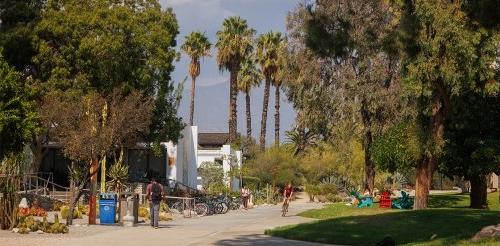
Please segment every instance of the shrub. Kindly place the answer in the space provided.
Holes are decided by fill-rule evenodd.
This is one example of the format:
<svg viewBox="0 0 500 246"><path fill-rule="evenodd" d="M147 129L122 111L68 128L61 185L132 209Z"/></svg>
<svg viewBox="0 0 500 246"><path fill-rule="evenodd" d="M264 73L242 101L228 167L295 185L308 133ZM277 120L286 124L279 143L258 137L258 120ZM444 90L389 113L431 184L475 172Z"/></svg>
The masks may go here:
<svg viewBox="0 0 500 246"><path fill-rule="evenodd" d="M64 219L68 219L69 215L69 207L67 206L62 206L60 209L61 217ZM73 214L73 218L75 219L79 219L82 218L82 215L80 211L75 207Z"/></svg>
<svg viewBox="0 0 500 246"><path fill-rule="evenodd" d="M148 219L150 216L149 211L146 207L142 206L140 206L139 209L138 213L140 218L141 217Z"/></svg>

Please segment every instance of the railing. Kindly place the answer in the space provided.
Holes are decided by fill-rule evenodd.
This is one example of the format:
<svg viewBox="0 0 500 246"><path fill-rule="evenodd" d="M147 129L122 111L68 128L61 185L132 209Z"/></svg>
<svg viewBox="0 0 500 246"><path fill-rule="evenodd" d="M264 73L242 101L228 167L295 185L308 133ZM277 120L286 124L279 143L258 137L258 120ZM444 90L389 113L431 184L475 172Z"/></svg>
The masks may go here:
<svg viewBox="0 0 500 246"><path fill-rule="evenodd" d="M19 193L32 194L39 195L48 197L65 202L69 202L71 197L71 192L70 188L59 185L53 182L53 173L33 173L29 174L24 174L23 179L22 189Z"/></svg>

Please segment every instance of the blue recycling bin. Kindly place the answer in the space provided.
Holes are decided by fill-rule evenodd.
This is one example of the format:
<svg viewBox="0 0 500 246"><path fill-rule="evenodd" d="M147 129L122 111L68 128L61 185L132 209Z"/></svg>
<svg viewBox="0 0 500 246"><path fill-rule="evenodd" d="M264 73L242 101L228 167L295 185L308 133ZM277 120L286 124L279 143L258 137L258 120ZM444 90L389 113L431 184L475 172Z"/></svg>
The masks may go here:
<svg viewBox="0 0 500 246"><path fill-rule="evenodd" d="M99 197L99 210L100 224L104 225L108 224L113 224L115 223L116 211L116 194L114 193L101 193Z"/></svg>

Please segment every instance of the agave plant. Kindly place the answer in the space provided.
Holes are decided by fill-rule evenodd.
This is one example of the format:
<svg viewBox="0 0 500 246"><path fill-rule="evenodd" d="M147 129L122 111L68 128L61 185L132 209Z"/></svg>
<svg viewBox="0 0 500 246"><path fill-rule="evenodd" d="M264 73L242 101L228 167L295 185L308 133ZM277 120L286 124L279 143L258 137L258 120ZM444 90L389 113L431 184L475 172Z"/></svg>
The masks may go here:
<svg viewBox="0 0 500 246"><path fill-rule="evenodd" d="M109 187L113 190L118 193L123 191L125 189L128 182L128 175L129 165L124 165L122 161L115 163L110 169L107 176L111 179L107 182L108 186Z"/></svg>

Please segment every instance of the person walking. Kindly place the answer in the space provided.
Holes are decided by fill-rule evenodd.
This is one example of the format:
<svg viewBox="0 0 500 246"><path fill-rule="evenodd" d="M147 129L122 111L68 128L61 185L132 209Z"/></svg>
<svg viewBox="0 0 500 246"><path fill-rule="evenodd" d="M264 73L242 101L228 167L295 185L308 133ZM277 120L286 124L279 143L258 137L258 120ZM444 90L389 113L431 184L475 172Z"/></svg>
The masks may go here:
<svg viewBox="0 0 500 246"><path fill-rule="evenodd" d="M155 228L156 229L158 229L159 213L160 207L160 203L162 199L164 193L163 192L163 186L157 182L155 178L151 178L151 180L150 184L148 184L146 193L147 191L146 197L150 203L150 214L151 226Z"/></svg>
<svg viewBox="0 0 500 246"><path fill-rule="evenodd" d="M250 191L248 187L246 186L245 186L241 189L241 193L243 204L244 209L247 210L248 208L248 204L250 196Z"/></svg>

